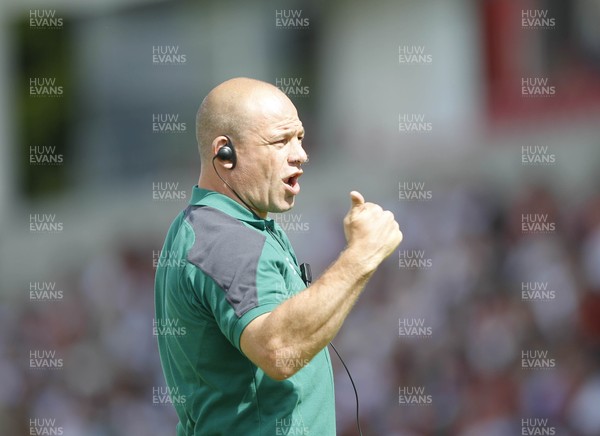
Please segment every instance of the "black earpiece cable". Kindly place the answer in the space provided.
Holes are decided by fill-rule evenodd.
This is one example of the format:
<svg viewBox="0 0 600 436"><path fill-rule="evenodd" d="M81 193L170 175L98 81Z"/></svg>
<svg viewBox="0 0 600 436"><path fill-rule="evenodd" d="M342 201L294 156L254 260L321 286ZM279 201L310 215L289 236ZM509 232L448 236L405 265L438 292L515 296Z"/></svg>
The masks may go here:
<svg viewBox="0 0 600 436"><path fill-rule="evenodd" d="M256 218L259 218L255 212L241 197L221 176L217 170L215 163L215 159L219 156L215 155L212 159L212 165L215 172L219 178L235 195L244 205Z"/></svg>
<svg viewBox="0 0 600 436"><path fill-rule="evenodd" d="M356 402L356 418L357 428L360 436L363 436L360 424L359 409L359 399L358 392L350 372L347 366L335 346L334 346L332 342L329 343L339 359L347 373L354 391ZM212 159L212 165L215 172L219 178L236 196L256 218L258 217L254 211L241 197L221 176L218 171L215 164L215 159L219 156L215 155ZM302 264L301 266L303 278L307 286L311 284L312 278L310 270L310 265L306 264ZM307 273L305 269L309 270L307 275Z"/></svg>
<svg viewBox="0 0 600 436"><path fill-rule="evenodd" d="M329 343L341 362L347 373L352 385L354 391L356 402L356 422L358 431L360 436L363 436L360 424L359 409L359 399L358 392L353 379L349 370L341 356L335 346L334 346L332 342Z"/></svg>
<svg viewBox="0 0 600 436"><path fill-rule="evenodd" d="M360 436L362 436L362 431L360 426L359 403L359 399L358 392L353 379L349 370L343 359L338 351L332 342L329 343L339 359L347 373L354 391L356 402L356 418L357 428ZM310 264L306 263L302 263L300 267L302 275L302 279L307 287L312 283L312 274Z"/></svg>

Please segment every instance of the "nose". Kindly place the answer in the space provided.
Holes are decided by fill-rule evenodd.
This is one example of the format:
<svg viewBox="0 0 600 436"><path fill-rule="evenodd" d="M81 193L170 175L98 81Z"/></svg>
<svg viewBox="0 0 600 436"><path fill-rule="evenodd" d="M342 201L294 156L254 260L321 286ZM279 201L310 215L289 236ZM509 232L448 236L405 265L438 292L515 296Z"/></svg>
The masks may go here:
<svg viewBox="0 0 600 436"><path fill-rule="evenodd" d="M292 146L288 160L291 163L295 163L301 165L308 161L308 156L302 145L302 142L296 138L292 142Z"/></svg>

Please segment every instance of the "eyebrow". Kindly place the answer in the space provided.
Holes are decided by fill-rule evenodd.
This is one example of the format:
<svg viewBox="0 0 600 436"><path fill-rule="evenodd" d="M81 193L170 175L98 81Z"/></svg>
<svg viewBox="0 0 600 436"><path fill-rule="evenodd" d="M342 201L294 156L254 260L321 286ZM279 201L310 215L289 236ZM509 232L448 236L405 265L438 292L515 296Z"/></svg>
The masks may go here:
<svg viewBox="0 0 600 436"><path fill-rule="evenodd" d="M305 136L305 131L303 126L300 126L300 128L286 128L281 131L270 136L270 142L277 142L284 139L290 138L294 136Z"/></svg>

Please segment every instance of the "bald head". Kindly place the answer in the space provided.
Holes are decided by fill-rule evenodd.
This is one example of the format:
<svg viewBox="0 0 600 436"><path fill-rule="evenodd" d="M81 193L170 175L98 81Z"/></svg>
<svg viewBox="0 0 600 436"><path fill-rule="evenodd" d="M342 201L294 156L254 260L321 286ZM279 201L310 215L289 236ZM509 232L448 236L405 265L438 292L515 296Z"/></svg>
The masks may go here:
<svg viewBox="0 0 600 436"><path fill-rule="evenodd" d="M225 195L249 209L264 220L270 212L283 212L291 208L300 189L298 179L302 173L301 165L307 161L308 157L302 145L304 129L295 106L285 94L269 83L246 78L235 78L218 85L206 97L198 110L196 131L201 157L201 166L198 184L200 188L215 191ZM225 135L230 136L237 159L217 158L219 150L228 143Z"/></svg>
<svg viewBox="0 0 600 436"><path fill-rule="evenodd" d="M219 135L230 135L234 141L244 140L244 133L256 126L260 119L270 107L272 109L279 104L291 104L287 96L276 87L266 82L248 78L235 78L224 82L212 89L203 101L198 111L196 119L196 134L200 155L203 162L209 162L213 155L211 147L213 140Z"/></svg>

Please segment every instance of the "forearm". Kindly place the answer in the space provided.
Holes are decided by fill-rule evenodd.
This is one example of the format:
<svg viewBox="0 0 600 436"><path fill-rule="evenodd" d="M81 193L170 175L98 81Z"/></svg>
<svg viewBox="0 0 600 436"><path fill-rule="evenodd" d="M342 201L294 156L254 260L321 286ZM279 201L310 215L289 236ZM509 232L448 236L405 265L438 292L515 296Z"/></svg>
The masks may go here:
<svg viewBox="0 0 600 436"><path fill-rule="evenodd" d="M348 243L348 247L324 274L311 286L283 303L271 312L260 316L251 321L241 335L240 344L242 352L274 379L282 380L292 375L308 363L337 333L362 291L366 283L384 258L390 255L402 240L402 235L392 213L373 203L365 203L361 193L352 190L350 194L352 205L350 210L344 219L344 230Z"/></svg>
<svg viewBox="0 0 600 436"><path fill-rule="evenodd" d="M330 342L337 333L376 267L368 264L360 253L347 248L319 279L306 289L283 303L264 318L260 331L261 338L257 342L264 347L263 353L275 367L273 371L281 371L288 377L300 369Z"/></svg>
<svg viewBox="0 0 600 436"><path fill-rule="evenodd" d="M293 348L297 351L301 351L307 358L311 358L323 348L337 333L375 269L366 267L359 254L346 249L323 275L309 287L286 301L273 311L267 319L265 327L276 337L279 346L285 348Z"/></svg>

